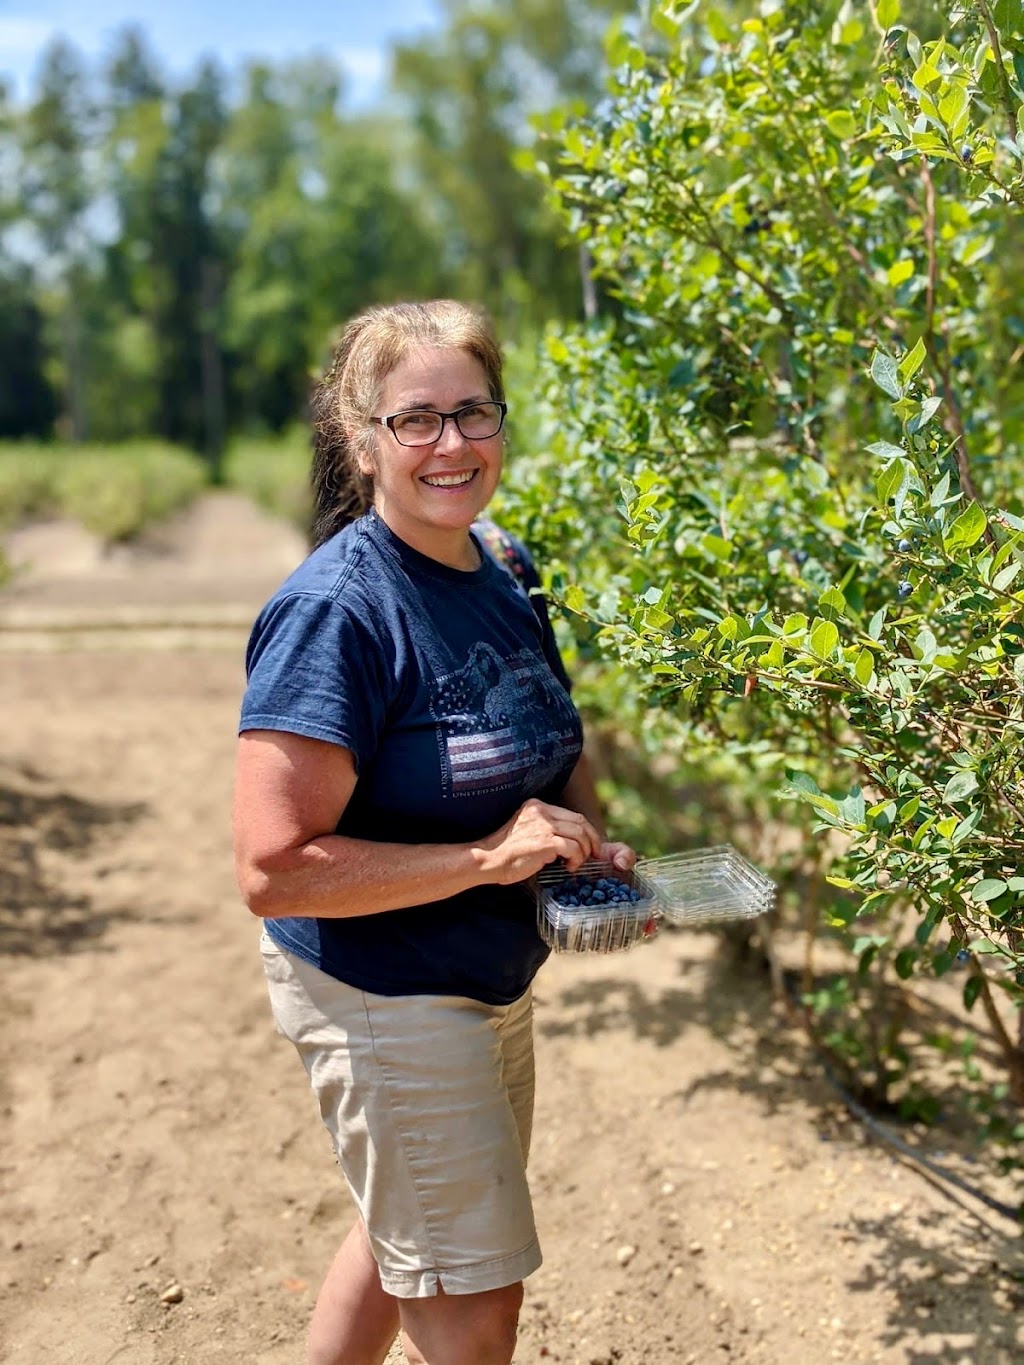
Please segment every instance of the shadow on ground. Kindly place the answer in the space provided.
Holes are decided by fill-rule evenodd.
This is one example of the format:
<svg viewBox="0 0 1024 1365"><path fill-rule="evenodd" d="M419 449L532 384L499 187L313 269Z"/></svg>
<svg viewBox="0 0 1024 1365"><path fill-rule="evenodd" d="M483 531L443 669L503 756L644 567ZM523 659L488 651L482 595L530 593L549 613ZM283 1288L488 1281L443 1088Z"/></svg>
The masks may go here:
<svg viewBox="0 0 1024 1365"><path fill-rule="evenodd" d="M874 1250L870 1266L849 1288L870 1295L886 1289L890 1304L885 1344L903 1349L908 1365L942 1365L951 1360L974 1362L978 1365L1003 1365L1019 1359L1014 1326L1024 1302L1024 1287L1020 1282L1022 1264L1019 1240L988 1227L970 1248L943 1239L941 1225L946 1215L934 1209L909 1225L856 1216L849 1219L851 1234L871 1240ZM982 1284L987 1292L981 1299L977 1290Z"/></svg>
<svg viewBox="0 0 1024 1365"><path fill-rule="evenodd" d="M654 990L616 973L574 985L558 994L559 1016L538 1022L538 1031L553 1037L593 1037L624 1027L659 1048L671 1048L696 1030L711 1033L742 1061L706 1072L674 1095L684 1104L700 1092L722 1090L746 1094L771 1114L795 1105L810 1111L820 1139L848 1145L873 1138L848 1114L804 1034L794 1027L787 1027L768 975L753 959L738 955L724 937L711 957L679 962L680 984ZM953 1360L974 1365L1009 1365L1021 1358L1015 1354L1013 1324L1024 1303L1024 1252L1019 1235L1007 1235L1005 1223L993 1219L972 1200L963 1200L951 1185L940 1184L953 1216L975 1231L970 1265L953 1242L942 1245L943 1212L933 1209L911 1225L863 1218L853 1207L845 1215L850 1235L876 1245L870 1267L850 1288L871 1295L885 1287L891 1300L886 1344L905 1350L908 1365L940 1365ZM933 1004L925 1012L931 1023L945 1014ZM973 1283L969 1293L956 1292L969 1276ZM979 1282L988 1290L979 1305ZM950 1356L949 1336L959 1343Z"/></svg>
<svg viewBox="0 0 1024 1365"><path fill-rule="evenodd" d="M100 837L119 833L146 813L148 807L139 803L121 804L90 802L70 793L53 790L42 775L28 768L6 769L0 775L0 954L39 957L69 952L99 939L113 922L131 917L128 911L99 910L92 896L74 886L72 859L88 853Z"/></svg>

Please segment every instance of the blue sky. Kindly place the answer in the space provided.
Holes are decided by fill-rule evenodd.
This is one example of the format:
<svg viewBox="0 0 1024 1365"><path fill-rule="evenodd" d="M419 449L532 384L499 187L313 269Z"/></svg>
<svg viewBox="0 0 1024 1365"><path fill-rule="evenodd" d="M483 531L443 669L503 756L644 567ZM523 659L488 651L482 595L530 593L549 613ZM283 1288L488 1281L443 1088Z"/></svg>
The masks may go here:
<svg viewBox="0 0 1024 1365"><path fill-rule="evenodd" d="M346 70L349 104L365 106L380 95L390 39L414 36L440 23L438 0L249 0L0 0L0 73L13 87L17 100L26 98L40 51L55 34L64 34L91 60L104 54L117 30L128 22L140 25L149 36L151 47L172 76L186 73L202 53L213 54L231 71L247 57L258 56L281 60L317 52L331 55Z"/></svg>

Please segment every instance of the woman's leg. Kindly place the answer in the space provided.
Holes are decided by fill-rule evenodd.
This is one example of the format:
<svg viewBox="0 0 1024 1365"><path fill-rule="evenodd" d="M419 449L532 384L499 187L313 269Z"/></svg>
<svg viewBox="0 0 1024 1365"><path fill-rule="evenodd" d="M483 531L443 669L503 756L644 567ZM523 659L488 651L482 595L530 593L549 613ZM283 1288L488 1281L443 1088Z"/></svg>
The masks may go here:
<svg viewBox="0 0 1024 1365"><path fill-rule="evenodd" d="M519 1312L523 1301L523 1284L519 1282L503 1288L474 1294L445 1295L441 1290L434 1298L404 1299L398 1301L402 1327L402 1340L410 1365L510 1365L516 1345Z"/></svg>
<svg viewBox="0 0 1024 1365"><path fill-rule="evenodd" d="M331 1264L320 1290L311 1321L308 1346L308 1365L381 1365L399 1329L398 1301L381 1288L377 1265L372 1255L362 1219L358 1219Z"/></svg>

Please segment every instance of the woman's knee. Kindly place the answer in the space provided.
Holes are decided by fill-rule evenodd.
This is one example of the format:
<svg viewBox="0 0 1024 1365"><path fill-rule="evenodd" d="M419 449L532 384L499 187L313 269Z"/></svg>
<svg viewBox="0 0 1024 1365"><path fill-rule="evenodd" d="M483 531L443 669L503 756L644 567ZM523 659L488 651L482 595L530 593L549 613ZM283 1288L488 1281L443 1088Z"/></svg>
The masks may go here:
<svg viewBox="0 0 1024 1365"><path fill-rule="evenodd" d="M510 1365L516 1345L519 1315L523 1300L523 1285L518 1283L480 1294L448 1295L441 1293L432 1299L404 1300L400 1302L404 1344L411 1365Z"/></svg>

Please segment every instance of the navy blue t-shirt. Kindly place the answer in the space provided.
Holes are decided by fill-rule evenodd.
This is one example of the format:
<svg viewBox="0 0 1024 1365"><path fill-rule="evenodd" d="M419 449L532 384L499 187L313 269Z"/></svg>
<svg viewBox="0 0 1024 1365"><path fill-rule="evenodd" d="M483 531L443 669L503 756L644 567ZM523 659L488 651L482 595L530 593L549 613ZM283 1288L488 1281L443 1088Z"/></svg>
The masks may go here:
<svg viewBox="0 0 1024 1365"><path fill-rule="evenodd" d="M415 551L371 511L313 552L262 609L250 637L240 729L285 731L340 744L354 753L358 781L336 831L352 837L391 843L453 843L474 840L494 832L530 797L556 802L582 750L582 728L542 602L526 593L538 580L523 549L525 586L485 551L476 571L457 571ZM379 994L457 994L499 1005L521 996L548 953L536 930L534 900L526 886L493 884L417 907L346 918L268 918L266 930L279 945L352 986Z"/></svg>

